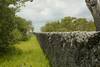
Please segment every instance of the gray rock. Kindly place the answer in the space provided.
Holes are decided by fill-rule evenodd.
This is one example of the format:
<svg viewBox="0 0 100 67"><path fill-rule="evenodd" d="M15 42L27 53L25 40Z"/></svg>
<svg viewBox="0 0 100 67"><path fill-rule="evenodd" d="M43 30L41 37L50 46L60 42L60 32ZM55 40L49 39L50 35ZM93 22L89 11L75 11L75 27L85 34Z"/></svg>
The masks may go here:
<svg viewBox="0 0 100 67"><path fill-rule="evenodd" d="M100 64L100 32L63 32L65 33L57 32L47 33L43 32L45 33L35 33L35 34L37 37L44 52L47 56L49 60L52 67L98 67Z"/></svg>

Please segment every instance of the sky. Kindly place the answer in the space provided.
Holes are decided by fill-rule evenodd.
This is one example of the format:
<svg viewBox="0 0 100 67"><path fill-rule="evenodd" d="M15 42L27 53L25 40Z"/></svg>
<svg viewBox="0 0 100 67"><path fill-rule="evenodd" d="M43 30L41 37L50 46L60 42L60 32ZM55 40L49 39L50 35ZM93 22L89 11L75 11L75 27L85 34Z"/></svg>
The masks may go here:
<svg viewBox="0 0 100 67"><path fill-rule="evenodd" d="M86 0L35 0L32 2L27 2L25 7L21 7L21 8L20 12L16 13L17 15L26 19L32 21L32 22L34 29L35 32L40 32L40 28L46 24L48 22L46 21L58 20L66 16L76 17L81 18L79 17L83 18L86 18L90 20L94 20L93 19L90 12L86 6L85 1Z"/></svg>

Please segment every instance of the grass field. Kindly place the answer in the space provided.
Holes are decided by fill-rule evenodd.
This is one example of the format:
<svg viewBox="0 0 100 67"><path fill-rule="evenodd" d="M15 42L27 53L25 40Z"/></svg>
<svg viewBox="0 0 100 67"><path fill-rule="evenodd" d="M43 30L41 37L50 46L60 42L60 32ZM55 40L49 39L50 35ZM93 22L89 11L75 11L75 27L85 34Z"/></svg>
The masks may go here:
<svg viewBox="0 0 100 67"><path fill-rule="evenodd" d="M48 60L45 56L41 48L40 47L40 46L35 36L33 36L30 40L22 42L19 42L19 43L15 45L15 49L14 47L10 48L10 50L4 52L3 56L1 52L0 54L0 67L50 67L49 64Z"/></svg>

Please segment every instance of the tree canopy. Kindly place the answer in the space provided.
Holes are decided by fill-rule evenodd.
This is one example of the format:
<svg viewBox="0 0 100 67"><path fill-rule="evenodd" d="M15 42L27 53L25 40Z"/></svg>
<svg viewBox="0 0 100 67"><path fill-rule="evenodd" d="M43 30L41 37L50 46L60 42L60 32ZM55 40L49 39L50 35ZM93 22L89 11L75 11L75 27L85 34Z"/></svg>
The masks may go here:
<svg viewBox="0 0 100 67"><path fill-rule="evenodd" d="M60 20L55 21L51 21L47 22L47 24L41 28L41 31L44 32L63 32L76 31L95 31L95 26L93 22L92 21L88 21L84 18L80 18L70 17L65 17Z"/></svg>
<svg viewBox="0 0 100 67"><path fill-rule="evenodd" d="M30 35L30 33L32 33L34 29L32 26L32 22L30 21L28 21L20 17L16 17L15 21L16 25L16 29L20 32L21 38L19 39L23 40L27 40ZM17 33L18 33L18 32L17 31ZM16 36L15 35L15 37L16 37Z"/></svg>
<svg viewBox="0 0 100 67"><path fill-rule="evenodd" d="M25 2L30 0L0 0L0 47L7 47L12 44L15 43L15 39L13 35L12 36L12 32L16 29L16 21L15 23L16 18L14 17L16 17L15 13L16 15L16 11L20 6L24 5ZM8 7L12 4L14 6L16 7L14 8Z"/></svg>

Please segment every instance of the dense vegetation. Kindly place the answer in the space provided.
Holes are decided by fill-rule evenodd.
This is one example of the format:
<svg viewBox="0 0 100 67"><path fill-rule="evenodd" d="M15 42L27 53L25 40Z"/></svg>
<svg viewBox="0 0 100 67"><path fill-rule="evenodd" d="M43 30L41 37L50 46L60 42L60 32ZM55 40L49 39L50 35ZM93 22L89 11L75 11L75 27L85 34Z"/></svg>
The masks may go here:
<svg viewBox="0 0 100 67"><path fill-rule="evenodd" d="M32 22L31 21L27 21L24 19L20 17L15 17L16 28L13 33L17 36L13 37L17 39L15 40L28 40L26 39L30 38L31 35L33 31Z"/></svg>
<svg viewBox="0 0 100 67"><path fill-rule="evenodd" d="M6 53L5 51L5 54L2 54L2 52L0 52L0 67L50 67L48 60L45 56L45 55L40 47L40 46L35 36L32 36L31 39L30 39L26 41L22 41L14 45L15 47L16 48L10 47L9 49Z"/></svg>
<svg viewBox="0 0 100 67"><path fill-rule="evenodd" d="M31 36L30 38L30 36L33 30L32 24L31 21L28 21L22 18L15 15L17 11L18 11L20 6L23 6L26 1L29 1L27 0L0 0L0 67L49 67L49 65L48 61L42 51L35 36ZM28 40L26 41L21 41L23 40ZM12 6L9 5L14 5Z"/></svg>
<svg viewBox="0 0 100 67"><path fill-rule="evenodd" d="M13 44L18 40L20 40L18 39L22 36L21 35L20 33L24 32L25 28L24 30L20 30L18 26L21 25L19 26L23 26L27 25L25 20L21 18L16 18L16 14L15 16L16 12L17 10L18 12L19 7L23 5L24 5L25 2L29 0L0 0L0 48L5 48ZM19 24L19 22L22 23L24 24ZM22 35L25 36L25 34ZM12 7L10 6L13 5Z"/></svg>
<svg viewBox="0 0 100 67"><path fill-rule="evenodd" d="M95 26L93 22L92 21L88 21L84 18L80 18L70 17L64 17L63 19L55 21L49 21L46 25L42 27L41 31L44 32L62 32L75 31L95 31Z"/></svg>

